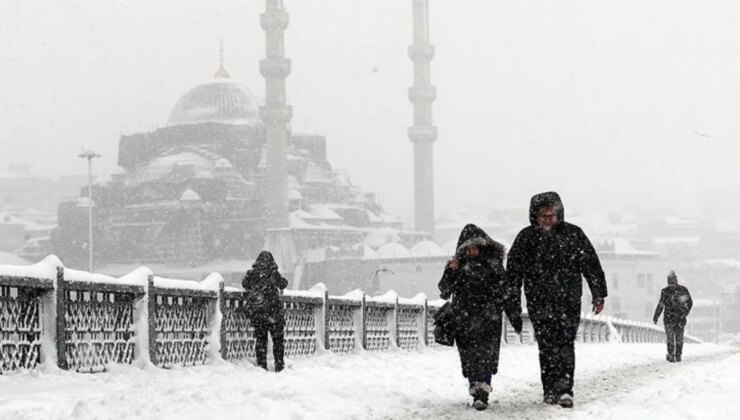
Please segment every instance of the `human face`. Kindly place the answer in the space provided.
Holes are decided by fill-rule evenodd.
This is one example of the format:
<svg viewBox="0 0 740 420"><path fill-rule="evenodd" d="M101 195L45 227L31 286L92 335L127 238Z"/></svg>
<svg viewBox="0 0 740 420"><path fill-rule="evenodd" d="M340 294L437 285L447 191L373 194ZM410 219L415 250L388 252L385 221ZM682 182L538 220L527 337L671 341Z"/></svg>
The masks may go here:
<svg viewBox="0 0 740 420"><path fill-rule="evenodd" d="M553 229L558 222L557 211L552 207L546 207L539 210L537 218L538 224L541 228L548 231Z"/></svg>
<svg viewBox="0 0 740 420"><path fill-rule="evenodd" d="M468 246L465 250L466 255L471 258L479 257L480 253L480 249L478 246L472 245L473 246Z"/></svg>

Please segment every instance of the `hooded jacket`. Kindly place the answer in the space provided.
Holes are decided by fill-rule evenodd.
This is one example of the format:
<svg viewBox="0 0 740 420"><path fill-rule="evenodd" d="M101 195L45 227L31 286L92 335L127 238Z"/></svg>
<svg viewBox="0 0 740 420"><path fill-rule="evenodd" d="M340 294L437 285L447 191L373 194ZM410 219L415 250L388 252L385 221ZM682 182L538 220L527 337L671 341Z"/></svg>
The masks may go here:
<svg viewBox="0 0 740 420"><path fill-rule="evenodd" d="M530 225L521 230L517 236L508 255L507 272L518 291L523 286L530 315L534 317L580 312L580 301L582 294L582 276L586 278L592 297L592 303L597 304L603 303L607 293L607 288L604 273L597 255L591 243L581 228L565 221L564 207L558 194L554 192L546 192L531 197L529 213ZM557 223L549 232L538 225L537 218L539 211L547 207L553 207L557 214Z"/></svg>
<svg viewBox="0 0 740 420"><path fill-rule="evenodd" d="M262 320L272 322L277 322L283 319L283 309L280 299L280 291L288 286L288 282L278 271L278 267L271 253L267 251L262 251L258 256L251 269L247 271L242 281L242 286L255 297L253 304L254 318L258 320Z"/></svg>
<svg viewBox="0 0 740 420"><path fill-rule="evenodd" d="M493 240L481 229L475 225L469 223L463 229L458 240L455 258L458 262L458 269L446 267L438 286L443 300L452 297L452 311L457 333L455 337L460 354L464 376L482 372L496 373L497 369L502 325L502 311L506 313L515 329L521 332L521 313L520 300L510 296L514 290L507 277L503 264L505 250L503 245ZM468 257L464 250L472 244L480 248L480 255L476 257Z"/></svg>

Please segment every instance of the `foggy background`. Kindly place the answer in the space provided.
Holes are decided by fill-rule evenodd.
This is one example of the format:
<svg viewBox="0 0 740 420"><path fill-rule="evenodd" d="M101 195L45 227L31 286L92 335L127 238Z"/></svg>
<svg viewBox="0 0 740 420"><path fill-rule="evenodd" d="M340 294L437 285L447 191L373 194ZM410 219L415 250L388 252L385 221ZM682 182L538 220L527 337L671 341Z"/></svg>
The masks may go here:
<svg viewBox="0 0 740 420"><path fill-rule="evenodd" d="M544 190L559 190L569 212L662 208L690 214L713 212L716 218L732 218L739 209L737 151L740 121L740 4L733 1L610 1L592 0L548 1L436 0L431 2L431 41L437 52L432 64L432 80L439 94L433 106L440 139L435 144L436 212L527 206L531 194ZM194 1L157 0L97 1L48 0L0 2L0 115L0 171L15 163L30 163L34 173L53 176L85 173L86 164L75 156L84 145L104 155L93 167L98 176L115 168L119 135L163 127L176 100L191 87L210 78L218 67L219 38L224 40L225 66L233 78L244 80L261 101L264 97L264 80L257 69L264 52L264 35L258 21L265 4L257 0ZM293 60L293 71L287 80L289 103L294 107L293 132L315 131L327 135L328 158L335 168L347 169L354 183L379 194L384 207L410 224L413 208L412 145L406 135L413 116L406 89L412 84L412 64L406 53L411 40L411 2L395 0L285 0L291 22L286 34L286 56Z"/></svg>

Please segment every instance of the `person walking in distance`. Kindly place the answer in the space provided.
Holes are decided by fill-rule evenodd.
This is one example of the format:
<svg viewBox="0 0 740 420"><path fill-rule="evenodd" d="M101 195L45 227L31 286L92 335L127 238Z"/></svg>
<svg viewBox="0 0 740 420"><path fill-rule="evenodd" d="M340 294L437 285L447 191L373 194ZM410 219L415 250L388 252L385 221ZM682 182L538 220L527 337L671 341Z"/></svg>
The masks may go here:
<svg viewBox="0 0 740 420"><path fill-rule="evenodd" d="M528 312L533 325L538 347L544 402L568 408L573 407L573 393L575 362L575 341L580 321L582 288L582 276L586 279L592 296L593 312L597 314L603 310L607 289L604 273L594 248L582 229L565 221L563 203L556 192L545 192L531 197L529 215L530 225L521 230L514 242L508 255L507 274L516 284L517 290L524 289Z"/></svg>
<svg viewBox="0 0 740 420"><path fill-rule="evenodd" d="M672 363L681 361L684 337L684 330L686 323L686 318L690 312L693 305L692 299L687 288L678 284L677 274L671 270L667 277L668 286L662 289L659 301L654 314L653 320L656 325L660 316L664 310L663 318L666 335L667 352L666 357L667 361Z"/></svg>
<svg viewBox="0 0 740 420"><path fill-rule="evenodd" d="M272 338L275 372L280 372L284 367L284 334L285 318L283 306L280 300L281 290L287 288L288 282L278 271L278 267L271 253L263 250L258 256L252 267L243 278L242 284L245 289L246 303L251 324L254 326L256 359L259 366L267 371L267 347L268 331Z"/></svg>

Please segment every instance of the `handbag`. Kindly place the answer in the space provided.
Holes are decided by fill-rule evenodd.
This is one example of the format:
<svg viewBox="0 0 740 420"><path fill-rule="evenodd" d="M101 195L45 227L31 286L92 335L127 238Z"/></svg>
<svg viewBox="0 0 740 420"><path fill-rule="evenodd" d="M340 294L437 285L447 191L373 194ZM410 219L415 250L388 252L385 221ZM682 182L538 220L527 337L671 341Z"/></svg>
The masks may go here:
<svg viewBox="0 0 740 420"><path fill-rule="evenodd" d="M437 344L448 346L454 346L457 326L453 311L452 303L448 301L433 315L434 323L434 339Z"/></svg>

